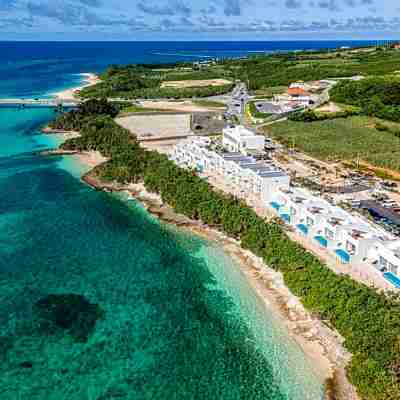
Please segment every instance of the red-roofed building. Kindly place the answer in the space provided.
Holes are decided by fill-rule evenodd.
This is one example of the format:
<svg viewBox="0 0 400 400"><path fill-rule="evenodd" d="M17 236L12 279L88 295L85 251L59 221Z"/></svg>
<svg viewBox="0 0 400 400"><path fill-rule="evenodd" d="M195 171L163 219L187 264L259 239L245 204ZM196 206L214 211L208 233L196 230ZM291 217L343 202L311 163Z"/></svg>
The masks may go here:
<svg viewBox="0 0 400 400"><path fill-rule="evenodd" d="M306 96L310 96L310 93L303 89L298 87L292 87L287 90L288 95L289 95L293 97Z"/></svg>

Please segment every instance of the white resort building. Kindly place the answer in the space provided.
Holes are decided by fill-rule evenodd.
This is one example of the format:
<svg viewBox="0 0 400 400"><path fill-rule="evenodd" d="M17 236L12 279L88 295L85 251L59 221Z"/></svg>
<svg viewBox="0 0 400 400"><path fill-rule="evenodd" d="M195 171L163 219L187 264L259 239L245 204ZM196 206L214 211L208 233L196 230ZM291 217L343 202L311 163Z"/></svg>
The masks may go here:
<svg viewBox="0 0 400 400"><path fill-rule="evenodd" d="M246 153L249 151L263 151L265 144L265 137L261 135L257 135L251 131L240 125L226 128L223 131L223 145L228 151L233 152L237 152Z"/></svg>
<svg viewBox="0 0 400 400"><path fill-rule="evenodd" d="M268 202L274 192L280 189L289 189L290 183L290 177L274 164L257 160L240 152L226 152L218 153L210 149L210 139L203 137L193 137L177 144L170 158L180 166L187 168L192 168L200 172L216 173L223 176L230 183L234 184L241 190L244 195L247 193L259 196L264 202Z"/></svg>
<svg viewBox="0 0 400 400"><path fill-rule="evenodd" d="M400 240L396 240L388 233L359 216L353 215L341 208L313 195L303 188L278 189L269 201L269 205L283 221L309 240L312 241L333 254L339 262L344 264L363 265L370 268L374 267L383 274L384 278L396 287L400 289Z"/></svg>
<svg viewBox="0 0 400 400"><path fill-rule="evenodd" d="M400 239L391 239L393 240L379 241L373 244L373 249L369 252L370 256L373 260L376 266L383 274L386 279L399 289L400 287Z"/></svg>
<svg viewBox="0 0 400 400"><path fill-rule="evenodd" d="M232 152L217 152L211 149L211 142L209 138L203 137L193 137L177 144L169 158L182 167L195 169L199 172L212 173L222 176L226 183L233 185L240 190L242 196L251 195L257 196L265 205L271 207L279 218L294 229L306 239L319 246L334 255L340 263L372 268L394 286L400 289L400 241L387 232L360 216L351 214L343 209L313 195L305 189L290 187L290 177L272 162L257 161L254 157L244 154L248 142L242 139L247 136L240 135L240 151ZM256 147L251 143L251 148Z"/></svg>

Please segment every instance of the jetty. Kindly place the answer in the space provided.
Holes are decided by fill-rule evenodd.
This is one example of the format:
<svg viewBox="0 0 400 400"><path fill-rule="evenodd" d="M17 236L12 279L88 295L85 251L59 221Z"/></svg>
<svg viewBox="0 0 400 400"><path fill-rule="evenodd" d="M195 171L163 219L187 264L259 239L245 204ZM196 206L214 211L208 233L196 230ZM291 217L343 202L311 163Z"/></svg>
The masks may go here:
<svg viewBox="0 0 400 400"><path fill-rule="evenodd" d="M63 107L67 108L72 107L76 107L79 103L79 101L63 101L56 98L50 99L38 99L40 98L32 99L27 99L23 98L15 99L9 98L11 99L0 99L0 106L6 106L22 108L37 107L47 107L54 108Z"/></svg>

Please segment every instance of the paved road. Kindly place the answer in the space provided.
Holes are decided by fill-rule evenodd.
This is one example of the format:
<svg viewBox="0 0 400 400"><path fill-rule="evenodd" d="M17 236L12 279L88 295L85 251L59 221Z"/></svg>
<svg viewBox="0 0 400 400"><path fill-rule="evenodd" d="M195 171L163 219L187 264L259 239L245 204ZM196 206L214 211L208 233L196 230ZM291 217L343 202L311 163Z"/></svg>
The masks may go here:
<svg viewBox="0 0 400 400"><path fill-rule="evenodd" d="M246 104L250 97L248 93L246 85L242 81L235 86L232 92L231 96L231 100L228 106L228 114L238 117L241 121L245 110Z"/></svg>
<svg viewBox="0 0 400 400"><path fill-rule="evenodd" d="M66 107L71 106L76 106L77 102L73 102L69 101L65 102L58 101L55 99L0 99L0 105L27 105L48 106L55 107L61 105L62 105Z"/></svg>

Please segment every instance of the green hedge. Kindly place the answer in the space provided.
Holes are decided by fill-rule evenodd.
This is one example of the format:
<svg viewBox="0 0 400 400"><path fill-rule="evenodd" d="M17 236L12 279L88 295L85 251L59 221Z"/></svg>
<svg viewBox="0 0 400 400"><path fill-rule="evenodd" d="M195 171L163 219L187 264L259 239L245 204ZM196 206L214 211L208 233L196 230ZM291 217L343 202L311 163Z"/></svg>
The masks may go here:
<svg viewBox="0 0 400 400"><path fill-rule="evenodd" d="M263 113L258 110L256 106L254 101L248 103L249 109L249 111L252 117L256 118L265 119L271 116L271 114L267 113Z"/></svg>
<svg viewBox="0 0 400 400"><path fill-rule="evenodd" d="M288 119L292 121L303 122L313 122L318 121L331 120L339 118L345 118L358 115L361 112L354 108L350 108L345 110L331 113L320 113L313 110L308 110L296 112L289 115Z"/></svg>
<svg viewBox="0 0 400 400"><path fill-rule="evenodd" d="M400 122L400 78L397 76L389 75L381 77L373 77L357 81L342 81L331 89L330 94L332 100L338 102L349 104L361 107L364 115L374 116L379 118L396 122Z"/></svg>
<svg viewBox="0 0 400 400"><path fill-rule="evenodd" d="M289 239L280 226L274 223L268 223L256 215L254 211L236 198L218 193L205 181L196 176L194 172L179 168L164 155L142 149L129 132L119 126L109 117L102 116L86 122L81 131L82 137L65 142L64 148L87 149L96 149L112 159L96 169L96 173L108 180L126 182L142 180L148 190L159 193L164 201L171 205L177 212L220 228L227 234L240 240L243 247L262 257L266 264L282 273L286 284L295 295L299 296L305 306L311 311L318 314L322 320L326 320L344 336L346 348L354 354L347 372L350 380L356 387L363 399L372 400L400 400L400 307L398 298L384 296L371 289L344 276L337 275L321 263L317 258Z"/></svg>

